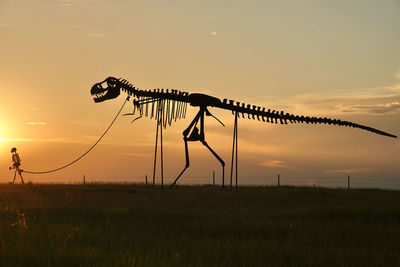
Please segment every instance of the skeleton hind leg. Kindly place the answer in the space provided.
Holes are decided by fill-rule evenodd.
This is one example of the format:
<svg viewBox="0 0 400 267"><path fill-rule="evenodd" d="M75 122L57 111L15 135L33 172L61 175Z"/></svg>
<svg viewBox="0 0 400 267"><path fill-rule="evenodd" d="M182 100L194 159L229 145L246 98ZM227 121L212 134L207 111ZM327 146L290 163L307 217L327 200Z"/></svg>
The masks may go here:
<svg viewBox="0 0 400 267"><path fill-rule="evenodd" d="M201 109L200 110L190 124L183 132L183 138L185 145L185 157L186 163L184 168L174 181L171 186L175 186L178 180L190 165L188 147L188 136L193 129L194 128L195 128L204 111L205 110ZM189 140L192 141L196 141L194 140Z"/></svg>
<svg viewBox="0 0 400 267"><path fill-rule="evenodd" d="M177 177L171 186L174 187L176 184L178 180L190 165L189 155L188 148L188 141L186 136L184 136L185 150L185 157L186 163L184 168L181 172Z"/></svg>

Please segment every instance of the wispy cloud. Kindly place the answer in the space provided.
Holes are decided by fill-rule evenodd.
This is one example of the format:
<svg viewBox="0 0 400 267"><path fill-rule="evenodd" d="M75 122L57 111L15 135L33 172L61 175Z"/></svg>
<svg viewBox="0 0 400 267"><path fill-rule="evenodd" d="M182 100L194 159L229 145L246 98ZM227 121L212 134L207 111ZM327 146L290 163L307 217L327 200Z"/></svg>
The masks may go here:
<svg viewBox="0 0 400 267"><path fill-rule="evenodd" d="M6 23L4 22L0 22L0 27L16 28L20 28L20 26L15 24Z"/></svg>
<svg viewBox="0 0 400 267"><path fill-rule="evenodd" d="M349 174L360 173L371 172L372 170L368 168L351 168L347 169L337 169L327 170L326 173L336 173Z"/></svg>
<svg viewBox="0 0 400 267"><path fill-rule="evenodd" d="M27 122L24 124L31 125L47 125L47 123L45 122Z"/></svg>
<svg viewBox="0 0 400 267"><path fill-rule="evenodd" d="M37 141L37 139L20 138L19 138L0 138L0 142L18 142L20 141L25 142L25 141L29 142L33 141Z"/></svg>
<svg viewBox="0 0 400 267"><path fill-rule="evenodd" d="M396 71L395 76L399 81L400 79L400 68Z"/></svg>
<svg viewBox="0 0 400 267"><path fill-rule="evenodd" d="M104 38L105 36L105 34L101 32L97 31L94 31L89 33L89 37L96 38Z"/></svg>
<svg viewBox="0 0 400 267"><path fill-rule="evenodd" d="M391 86L386 86L371 88L365 88L342 90L332 90L331 96L324 94L324 96L318 95L303 95L297 96L298 103L301 105L316 109L323 111L334 111L340 113L351 113L375 115L400 114L400 68L394 75L399 81L399 82Z"/></svg>
<svg viewBox="0 0 400 267"><path fill-rule="evenodd" d="M19 142L17 141L24 142L54 142L59 143L78 144L88 144L86 143L79 142L70 138L62 137L58 137L60 138L1 138L0 141L3 142Z"/></svg>
<svg viewBox="0 0 400 267"><path fill-rule="evenodd" d="M130 153L120 152L116 154L127 156L136 157L148 157L152 156L150 154L140 153Z"/></svg>
<svg viewBox="0 0 400 267"><path fill-rule="evenodd" d="M266 161L259 162L258 165L261 166L267 167L284 168L290 168L284 161L278 160L264 160Z"/></svg>
<svg viewBox="0 0 400 267"><path fill-rule="evenodd" d="M331 114L333 113L338 114L360 114L377 115L400 114L400 68L394 75L399 81L391 86L385 86L369 88L357 88L337 89L323 90L322 93L317 92L287 96L283 99L280 97L262 96L258 96L257 100L262 102L267 101L277 103L275 109L289 110L293 113L297 112L302 113L312 112L314 114L322 113Z"/></svg>
<svg viewBox="0 0 400 267"><path fill-rule="evenodd" d="M331 95L320 95L316 94L298 95L291 99L295 104L293 105L295 109L302 110L310 110L314 112L343 113L367 114L372 115L400 114L400 86L396 86L390 87L367 88L363 89L353 89L345 91L337 91Z"/></svg>
<svg viewBox="0 0 400 267"><path fill-rule="evenodd" d="M344 112L354 112L363 113L380 114L395 113L400 110L400 102L398 101L392 101L394 102L384 103L369 104L363 105L346 106L342 108L343 113Z"/></svg>

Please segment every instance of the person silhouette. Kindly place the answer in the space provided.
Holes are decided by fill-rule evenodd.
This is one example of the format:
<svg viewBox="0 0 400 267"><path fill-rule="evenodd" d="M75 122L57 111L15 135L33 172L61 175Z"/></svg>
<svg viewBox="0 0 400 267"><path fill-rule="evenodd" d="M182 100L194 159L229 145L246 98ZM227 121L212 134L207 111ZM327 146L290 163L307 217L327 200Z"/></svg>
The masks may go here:
<svg viewBox="0 0 400 267"><path fill-rule="evenodd" d="M11 170L11 169L15 169L14 178L12 183L15 183L15 181L17 173L17 171L21 179L22 184L24 184L24 182L23 178L21 174L24 171L19 168L21 164L21 160L19 154L16 152L17 150L15 147L11 149L12 156L12 160L13 166L8 168Z"/></svg>

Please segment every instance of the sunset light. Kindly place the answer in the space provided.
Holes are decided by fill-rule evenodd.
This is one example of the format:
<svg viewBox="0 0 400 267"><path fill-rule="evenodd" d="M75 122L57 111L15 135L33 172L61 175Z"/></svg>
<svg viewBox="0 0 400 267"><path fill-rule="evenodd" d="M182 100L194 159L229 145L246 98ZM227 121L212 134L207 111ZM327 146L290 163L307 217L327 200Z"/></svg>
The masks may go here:
<svg viewBox="0 0 400 267"><path fill-rule="evenodd" d="M147 2L101 1L71 1L55 3L24 1L23 5L12 1L0 5L2 13L0 28L2 36L0 87L2 91L0 141L18 147L25 167L34 170L55 168L76 158L95 142L112 120L125 98L125 91L114 99L95 103L90 93L92 86L110 76L125 79L141 90L173 88L182 92L203 94L223 100L224 98L247 105L298 115L348 121L399 136L400 114L400 69L397 46L399 42L397 4L380 5L376 3L360 11L354 3L310 3L308 9L300 2L289 3L277 1L255 3L220 1L169 3L158 1L152 4ZM239 116L238 129L239 175L243 184L264 184L262 177L275 177L278 172L296 177L305 183L308 175L329 179L344 174L330 170L367 170L356 174L369 179L380 173L380 179L397 179L400 168L395 159L400 157L398 140L383 137L361 129L317 123L264 123L261 116ZM62 181L66 178L78 181L83 173L96 179L122 179L126 181L142 181L142 177L152 174L156 123L144 115L138 120L136 115L121 116L95 149L74 165L50 176L31 176L37 180ZM172 183L185 165L185 149L182 134L196 115L199 109L188 104L186 117L175 122L164 130L165 183ZM234 118L231 111L209 106L208 111L222 122L225 127L212 117L205 116L206 142L230 167ZM190 166L180 181L185 184L207 182L212 172L222 176L220 163L200 142L189 142ZM120 113L133 113L133 96ZM8 171L0 170L0 178L7 182ZM8 154L2 163L10 164ZM99 160L109 163L98 165ZM99 97L106 93L98 91Z"/></svg>
<svg viewBox="0 0 400 267"><path fill-rule="evenodd" d="M1 121L0 122L0 142L4 142L6 139L5 140L6 136L4 135L6 135L5 128L7 124L6 124Z"/></svg>
<svg viewBox="0 0 400 267"><path fill-rule="evenodd" d="M327 0L295 1L275 0L261 1L225 0L134 0L0 0L0 266L324 266L400 266L400 31L400 0Z"/></svg>

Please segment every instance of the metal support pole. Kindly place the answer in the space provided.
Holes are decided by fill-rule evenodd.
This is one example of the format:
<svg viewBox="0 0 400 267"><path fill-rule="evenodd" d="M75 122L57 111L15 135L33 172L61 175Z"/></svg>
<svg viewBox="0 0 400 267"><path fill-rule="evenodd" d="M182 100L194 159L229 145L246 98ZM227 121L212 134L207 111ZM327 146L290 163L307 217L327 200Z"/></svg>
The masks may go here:
<svg viewBox="0 0 400 267"><path fill-rule="evenodd" d="M235 119L233 135L233 142L232 151L231 164L230 181L230 188L232 188L233 169L234 160L235 150L236 131L236 116L235 114Z"/></svg>
<svg viewBox="0 0 400 267"><path fill-rule="evenodd" d="M145 183L147 186L148 182L147 175L145 175Z"/></svg>
<svg viewBox="0 0 400 267"><path fill-rule="evenodd" d="M160 135L161 157L161 186L163 189L163 175L164 171L163 166L163 130L165 117L164 119L165 108L164 110L165 103L163 101L161 107L160 113L161 111L161 119L160 124L161 122L160 129Z"/></svg>
<svg viewBox="0 0 400 267"><path fill-rule="evenodd" d="M238 168L238 158L237 160L238 154L237 150L238 136L238 126L237 128L238 120L238 114L236 110L235 115L234 128L233 139L232 156L231 167L230 184L230 188L232 188L233 170L234 158L235 160L235 173L236 183L236 187L237 189L238 179L238 172L237 174Z"/></svg>
<svg viewBox="0 0 400 267"><path fill-rule="evenodd" d="M83 184L85 184L85 175L83 175Z"/></svg>
<svg viewBox="0 0 400 267"><path fill-rule="evenodd" d="M153 186L155 186L155 180L156 164L157 154L158 138L159 120L159 107L160 103L158 102L156 106L157 106L156 121L156 132L155 149L154 161L153 176Z"/></svg>
<svg viewBox="0 0 400 267"><path fill-rule="evenodd" d="M236 190L238 187L238 116L239 116L237 111L235 114L235 118L236 134L236 149L235 151L236 155L235 164L236 170L235 169L236 186Z"/></svg>

